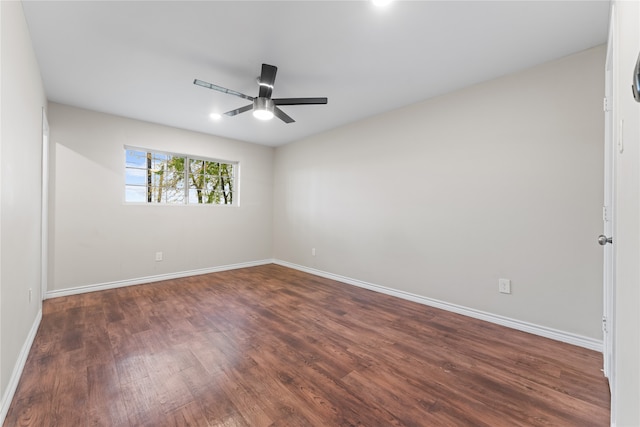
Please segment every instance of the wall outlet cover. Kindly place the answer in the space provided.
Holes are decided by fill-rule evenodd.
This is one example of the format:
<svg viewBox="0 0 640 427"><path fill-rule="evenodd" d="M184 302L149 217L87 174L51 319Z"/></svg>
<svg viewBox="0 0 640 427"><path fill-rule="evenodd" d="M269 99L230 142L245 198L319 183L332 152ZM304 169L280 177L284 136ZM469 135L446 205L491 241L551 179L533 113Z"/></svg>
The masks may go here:
<svg viewBox="0 0 640 427"><path fill-rule="evenodd" d="M511 281L508 279L504 279L500 278L498 282L499 286L499 292L501 293L510 294L511 292Z"/></svg>

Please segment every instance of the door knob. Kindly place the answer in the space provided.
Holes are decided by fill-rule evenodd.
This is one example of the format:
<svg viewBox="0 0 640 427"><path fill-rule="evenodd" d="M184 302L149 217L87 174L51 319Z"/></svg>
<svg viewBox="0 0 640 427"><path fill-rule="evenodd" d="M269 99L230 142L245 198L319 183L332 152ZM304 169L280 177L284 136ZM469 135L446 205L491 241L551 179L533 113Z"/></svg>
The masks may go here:
<svg viewBox="0 0 640 427"><path fill-rule="evenodd" d="M600 235L598 238L598 243L603 246L607 244L608 243L612 244L612 239L611 237L607 237L604 235Z"/></svg>

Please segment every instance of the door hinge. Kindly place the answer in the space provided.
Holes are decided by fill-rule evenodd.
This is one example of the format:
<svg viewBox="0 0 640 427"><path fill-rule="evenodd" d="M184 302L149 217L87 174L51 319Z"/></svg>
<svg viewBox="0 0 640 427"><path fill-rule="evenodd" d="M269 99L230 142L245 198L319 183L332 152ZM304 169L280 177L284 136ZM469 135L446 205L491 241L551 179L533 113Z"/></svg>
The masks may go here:
<svg viewBox="0 0 640 427"><path fill-rule="evenodd" d="M604 112L608 112L609 110L608 99L609 98L605 97L603 99L603 110Z"/></svg>
<svg viewBox="0 0 640 427"><path fill-rule="evenodd" d="M602 218L604 222L608 222L609 220L608 211L607 206L603 206L602 211Z"/></svg>
<svg viewBox="0 0 640 427"><path fill-rule="evenodd" d="M603 316L602 319L602 331L605 333L607 333L607 318Z"/></svg>

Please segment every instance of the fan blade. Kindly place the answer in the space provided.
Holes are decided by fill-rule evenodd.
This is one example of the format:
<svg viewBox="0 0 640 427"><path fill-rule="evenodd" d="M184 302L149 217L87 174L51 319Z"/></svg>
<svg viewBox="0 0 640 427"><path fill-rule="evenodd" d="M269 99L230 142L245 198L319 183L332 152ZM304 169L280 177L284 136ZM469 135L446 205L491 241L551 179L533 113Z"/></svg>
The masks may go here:
<svg viewBox="0 0 640 427"><path fill-rule="evenodd" d="M233 110L229 111L225 113L224 114L228 116L234 116L236 115L250 110L253 109L253 104L249 104L249 105Z"/></svg>
<svg viewBox="0 0 640 427"><path fill-rule="evenodd" d="M296 121L293 119L276 106L274 109L274 115L282 120L286 123L292 123Z"/></svg>
<svg viewBox="0 0 640 427"><path fill-rule="evenodd" d="M261 75L259 81L259 97L270 98L272 93L276 76L277 71L277 67L267 64L262 64Z"/></svg>
<svg viewBox="0 0 640 427"><path fill-rule="evenodd" d="M325 96L322 98L285 98L273 99L275 105L306 105L323 104L327 104L328 100Z"/></svg>
<svg viewBox="0 0 640 427"><path fill-rule="evenodd" d="M197 79L195 79L193 83L196 85L200 86L214 90L224 93L240 97L248 100L253 101L254 98L239 92L235 91L219 86Z"/></svg>

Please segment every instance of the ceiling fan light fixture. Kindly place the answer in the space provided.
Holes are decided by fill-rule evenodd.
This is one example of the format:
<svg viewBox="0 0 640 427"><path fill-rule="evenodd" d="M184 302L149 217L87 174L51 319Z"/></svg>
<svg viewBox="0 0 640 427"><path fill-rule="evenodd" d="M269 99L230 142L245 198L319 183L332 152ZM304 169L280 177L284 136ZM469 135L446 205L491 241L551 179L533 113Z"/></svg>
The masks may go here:
<svg viewBox="0 0 640 427"><path fill-rule="evenodd" d="M274 117L274 113L270 111L266 110L254 110L253 112L253 116L258 119L261 120L266 121L270 120Z"/></svg>
<svg viewBox="0 0 640 427"><path fill-rule="evenodd" d="M265 98L259 97L254 99L253 104L253 116L260 120L271 120L274 116L274 109L275 105L272 99Z"/></svg>
<svg viewBox="0 0 640 427"><path fill-rule="evenodd" d="M232 117L245 112L252 111L255 118L262 120L271 120L274 116L288 124L296 122L277 106L288 105L316 105L327 104L327 97L283 98L272 99L271 97L277 72L277 67L269 64L262 64L261 75L256 79L259 86L258 96L254 97L219 86L196 79L194 80L194 84L210 89L235 96L252 101L252 103L223 113L228 117Z"/></svg>

